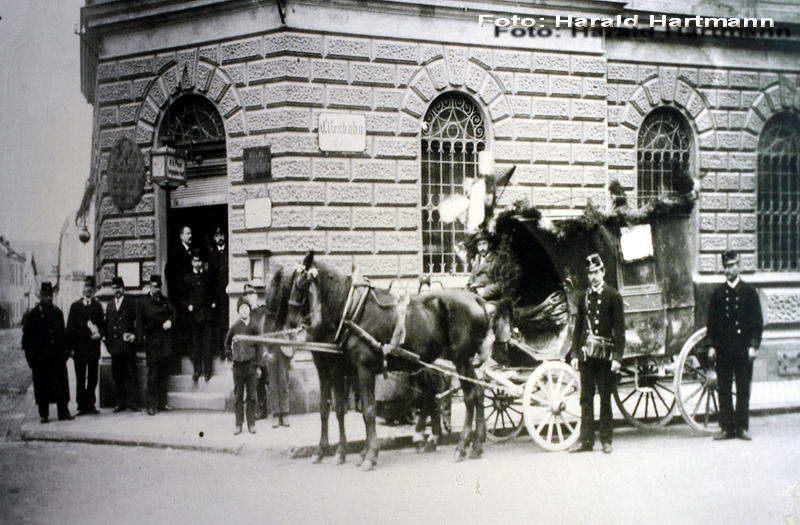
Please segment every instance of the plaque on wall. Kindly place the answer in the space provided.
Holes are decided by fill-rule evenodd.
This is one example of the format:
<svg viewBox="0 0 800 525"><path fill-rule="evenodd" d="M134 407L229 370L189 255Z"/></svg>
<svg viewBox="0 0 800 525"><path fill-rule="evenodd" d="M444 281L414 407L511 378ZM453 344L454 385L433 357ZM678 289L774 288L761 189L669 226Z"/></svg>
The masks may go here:
<svg viewBox="0 0 800 525"><path fill-rule="evenodd" d="M271 148L268 144L267 146L252 147L243 149L243 177L245 182L252 183L265 182L271 178Z"/></svg>
<svg viewBox="0 0 800 525"><path fill-rule="evenodd" d="M143 156L139 147L132 139L125 137L119 139L110 152L107 169L108 189L113 202L122 210L130 210L138 204L143 194L146 180L145 168Z"/></svg>
<svg viewBox="0 0 800 525"><path fill-rule="evenodd" d="M320 151L341 152L364 152L366 148L366 123L364 114L354 114L320 113L318 127L318 139Z"/></svg>

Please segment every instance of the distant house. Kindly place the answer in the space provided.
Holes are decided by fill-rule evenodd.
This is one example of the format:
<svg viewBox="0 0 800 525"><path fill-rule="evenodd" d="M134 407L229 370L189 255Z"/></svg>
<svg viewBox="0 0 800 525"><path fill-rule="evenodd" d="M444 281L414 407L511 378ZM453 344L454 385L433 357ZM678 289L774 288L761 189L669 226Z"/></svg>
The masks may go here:
<svg viewBox="0 0 800 525"><path fill-rule="evenodd" d="M36 269L32 254L29 258L24 254L14 249L4 237L0 236L0 329L19 325L25 312L30 308L35 301L36 279Z"/></svg>

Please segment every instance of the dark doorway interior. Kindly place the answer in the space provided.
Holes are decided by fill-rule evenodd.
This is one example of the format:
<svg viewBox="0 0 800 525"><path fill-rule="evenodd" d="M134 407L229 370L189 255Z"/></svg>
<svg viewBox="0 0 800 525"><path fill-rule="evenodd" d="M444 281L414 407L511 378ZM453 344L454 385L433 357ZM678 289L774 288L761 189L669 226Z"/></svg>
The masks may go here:
<svg viewBox="0 0 800 525"><path fill-rule="evenodd" d="M223 232L226 232L226 243L228 227L227 204L170 209L168 215L168 253L172 252L180 242L179 235L180 229L187 224L192 229L192 246L201 249L204 261L208 262L208 252L213 243L213 232L217 225L221 226Z"/></svg>

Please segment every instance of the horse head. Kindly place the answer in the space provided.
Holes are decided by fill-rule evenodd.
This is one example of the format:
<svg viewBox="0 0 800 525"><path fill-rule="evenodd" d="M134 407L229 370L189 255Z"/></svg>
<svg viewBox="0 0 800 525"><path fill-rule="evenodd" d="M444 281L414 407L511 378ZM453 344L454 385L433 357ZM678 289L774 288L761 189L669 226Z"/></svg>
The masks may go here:
<svg viewBox="0 0 800 525"><path fill-rule="evenodd" d="M319 277L319 272L314 261L314 252L310 251L303 260L303 264L297 267L293 272L287 305L286 326L291 329L303 326L312 334L319 330L322 320L322 307L320 298Z"/></svg>

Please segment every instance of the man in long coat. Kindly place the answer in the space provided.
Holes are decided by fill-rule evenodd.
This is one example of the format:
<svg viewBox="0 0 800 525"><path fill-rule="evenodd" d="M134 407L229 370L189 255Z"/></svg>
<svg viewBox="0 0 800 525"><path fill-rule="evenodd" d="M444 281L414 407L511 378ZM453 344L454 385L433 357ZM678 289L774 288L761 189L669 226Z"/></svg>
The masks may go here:
<svg viewBox="0 0 800 525"><path fill-rule="evenodd" d="M66 362L69 357L63 312L53 304L53 288L51 283L43 281L40 292L40 302L26 316L23 327L22 347L28 364L32 371L35 400L38 406L41 423L49 423L49 403L57 403L58 420L69 420L74 418L68 411L69 393L68 376Z"/></svg>
<svg viewBox="0 0 800 525"><path fill-rule="evenodd" d="M192 271L184 275L181 284L181 294L176 301L179 306L180 311L187 321L190 332L191 355L194 369L193 380L197 381L202 374L208 382L213 374L212 322L214 318L216 305L207 272L203 269L203 263L199 250L194 250L192 254ZM216 349L219 354L221 349Z"/></svg>
<svg viewBox="0 0 800 525"><path fill-rule="evenodd" d="M217 305L213 325L214 335L213 354L224 352L224 341L228 330L229 320L229 303L228 296L226 291L229 277L228 256L225 234L221 226L216 226L213 235L214 244L209 251L209 273L214 301Z"/></svg>
<svg viewBox="0 0 800 525"><path fill-rule="evenodd" d="M763 317L760 303L756 289L739 278L740 260L738 253L727 250L722 256L726 282L718 286L713 292L709 308L707 331L710 342L709 356L713 361L715 357L719 389L719 419L720 431L713 436L715 440L730 439L734 437L749 441L749 402L753 365L760 346L763 329ZM732 388L734 377L736 386L736 405L734 410L732 395Z"/></svg>
<svg viewBox="0 0 800 525"><path fill-rule="evenodd" d="M167 382L169 374L169 361L172 351L172 340L173 326L175 322L175 311L169 299L161 293L162 282L160 275L153 274L150 278L149 291L148 297L142 300L140 308L140 336L145 349L148 369L146 395L147 415L155 415L156 411L167 411L171 409L167 404Z"/></svg>
<svg viewBox="0 0 800 525"><path fill-rule="evenodd" d="M67 322L67 332L70 350L73 360L76 377L76 400L78 408L78 415L97 414L95 390L98 382L98 370L100 355L100 341L105 332L105 316L101 305L95 298L95 280L93 276L86 276L84 284L82 298L71 304Z"/></svg>
<svg viewBox="0 0 800 525"><path fill-rule="evenodd" d="M492 320L492 327L495 337L495 341L492 354L495 359L503 363L514 364L511 356L508 351L508 341L510 337L510 324L506 312L498 312L497 305L502 297L502 291L496 275L497 255L491 250L491 239L487 232L481 230L476 238L478 255L472 261L472 271L467 283L467 289L480 296L487 301L488 310ZM485 361L489 356L480 356L481 361Z"/></svg>
<svg viewBox="0 0 800 525"><path fill-rule="evenodd" d="M167 263L164 270L169 298L177 305L183 292L182 288L184 276L193 270L191 265L193 246L192 228L187 225L182 225L179 230L179 241L168 253ZM191 328L189 319L178 311L177 326L173 338L173 349L181 355L187 355L191 342Z"/></svg>
<svg viewBox="0 0 800 525"><path fill-rule="evenodd" d="M116 390L116 406L113 412L120 412L126 409L137 412L141 410L137 373L136 355L137 309L133 299L125 296L124 289L124 280L120 277L115 277L112 281L112 288L114 295L107 308L106 317L106 329L105 342L112 359L112 375Z"/></svg>

